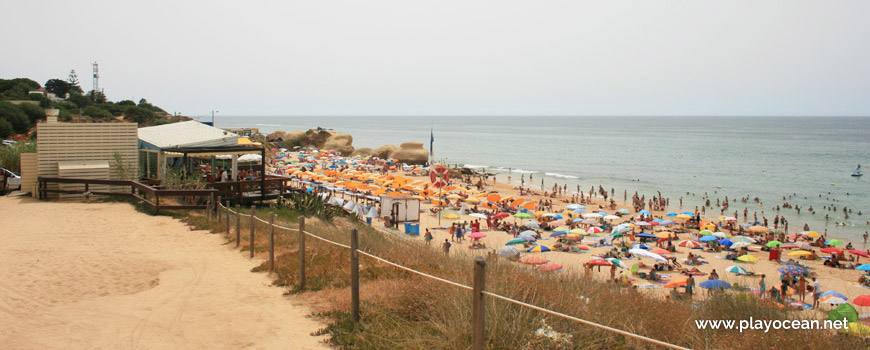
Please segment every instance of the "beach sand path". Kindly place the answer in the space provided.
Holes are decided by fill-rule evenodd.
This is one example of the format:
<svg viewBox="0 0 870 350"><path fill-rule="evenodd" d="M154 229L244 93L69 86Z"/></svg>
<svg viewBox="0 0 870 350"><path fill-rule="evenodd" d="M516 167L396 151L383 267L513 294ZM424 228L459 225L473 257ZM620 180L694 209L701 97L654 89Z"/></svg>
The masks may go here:
<svg viewBox="0 0 870 350"><path fill-rule="evenodd" d="M271 286L267 275L249 272L261 261L252 261L227 247L220 236L193 230L180 221L164 216L151 216L137 212L127 203L105 203L41 202L30 199L0 197L0 243L0 331L0 344L9 349L163 349L168 348L207 349L326 349L322 338L309 335L324 326L307 316L310 311L302 302L283 296L282 289Z"/></svg>

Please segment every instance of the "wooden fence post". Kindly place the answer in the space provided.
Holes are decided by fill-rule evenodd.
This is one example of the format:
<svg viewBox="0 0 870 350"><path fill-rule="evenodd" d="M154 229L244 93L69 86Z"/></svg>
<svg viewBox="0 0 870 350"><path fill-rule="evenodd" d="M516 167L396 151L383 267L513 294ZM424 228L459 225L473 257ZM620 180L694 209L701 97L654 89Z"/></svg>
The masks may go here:
<svg viewBox="0 0 870 350"><path fill-rule="evenodd" d="M240 204L236 204L236 242L235 246L238 248L240 245L240 232L241 224L240 226L241 216L241 209Z"/></svg>
<svg viewBox="0 0 870 350"><path fill-rule="evenodd" d="M351 311L352 319L355 325L358 325L360 321L359 308L359 265L358 242L358 228L353 228L351 232L351 288L352 300Z"/></svg>
<svg viewBox="0 0 870 350"><path fill-rule="evenodd" d="M222 219L221 214L218 208L219 208L219 204L223 202L221 202L221 198L222 197L218 196L216 198L215 204L216 202L215 209L215 214L217 217L218 223L221 223Z"/></svg>
<svg viewBox="0 0 870 350"><path fill-rule="evenodd" d="M305 217L300 215L299 220L299 250L300 260L299 283L299 289L304 291L306 278L305 269L305 232Z"/></svg>
<svg viewBox="0 0 870 350"><path fill-rule="evenodd" d="M227 200L226 203L226 232L228 236L231 232L230 227L231 223L230 216L230 209L231 209L229 200Z"/></svg>
<svg viewBox="0 0 870 350"><path fill-rule="evenodd" d="M482 292L485 288L485 274L486 262L483 257L477 256L474 261L473 286L473 301L472 334L472 350L483 350L485 342L485 311L484 296Z"/></svg>
<svg viewBox="0 0 870 350"><path fill-rule="evenodd" d="M270 246L269 250L270 262L270 272L273 272L275 263L274 258L274 243L275 225L274 223L275 219L275 215L273 211L270 215Z"/></svg>
<svg viewBox="0 0 870 350"><path fill-rule="evenodd" d="M214 213L216 212L215 200L215 196L214 192L211 192L209 197L208 208L208 219L210 220L214 217Z"/></svg>
<svg viewBox="0 0 870 350"><path fill-rule="evenodd" d="M250 240L249 238L250 252L250 258L253 259L254 255L254 249L255 227L256 220L255 213L255 207L252 203L251 209Z"/></svg>

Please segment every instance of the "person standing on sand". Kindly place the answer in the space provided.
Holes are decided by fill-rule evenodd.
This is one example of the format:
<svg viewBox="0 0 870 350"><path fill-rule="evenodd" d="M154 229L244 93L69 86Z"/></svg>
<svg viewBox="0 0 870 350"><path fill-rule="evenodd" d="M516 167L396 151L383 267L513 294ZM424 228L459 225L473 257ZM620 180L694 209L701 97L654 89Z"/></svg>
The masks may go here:
<svg viewBox="0 0 870 350"><path fill-rule="evenodd" d="M617 266L615 264L611 264L610 273L610 278L612 281L615 277L615 274Z"/></svg>
<svg viewBox="0 0 870 350"><path fill-rule="evenodd" d="M805 302L806 284L807 283L805 277L801 275L798 282L797 291L799 293L799 297L801 301L801 302Z"/></svg>
<svg viewBox="0 0 870 350"><path fill-rule="evenodd" d="M442 249L445 254L449 254L450 246L451 248L451 244L446 237L444 241L442 244Z"/></svg>
<svg viewBox="0 0 870 350"><path fill-rule="evenodd" d="M431 245L431 241L433 240L433 237L429 229L427 228L425 232L424 238L427 245Z"/></svg>
<svg viewBox="0 0 870 350"><path fill-rule="evenodd" d="M761 276L761 279L759 283L760 292L759 296L763 296L766 290L765 276L763 273Z"/></svg>
<svg viewBox="0 0 870 350"><path fill-rule="evenodd" d="M686 289L686 293L687 297L692 298L693 294L693 291L695 283L693 276L690 274L687 280L687 283L685 287Z"/></svg>
<svg viewBox="0 0 870 350"><path fill-rule="evenodd" d="M821 293L820 284L816 279L815 277L812 278L813 284L813 308L818 308L819 304L819 300Z"/></svg>

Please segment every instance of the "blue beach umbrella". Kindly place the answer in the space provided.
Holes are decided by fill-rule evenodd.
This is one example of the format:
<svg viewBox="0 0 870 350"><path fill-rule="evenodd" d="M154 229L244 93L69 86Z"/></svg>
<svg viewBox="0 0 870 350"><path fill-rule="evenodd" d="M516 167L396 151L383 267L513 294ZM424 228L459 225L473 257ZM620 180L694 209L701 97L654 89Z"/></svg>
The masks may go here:
<svg viewBox="0 0 870 350"><path fill-rule="evenodd" d="M631 248L634 249L639 249L648 250L650 249L647 245L643 244L636 244Z"/></svg>
<svg viewBox="0 0 870 350"><path fill-rule="evenodd" d="M782 274L786 274L788 273L797 275L798 274L802 274L806 271L803 267L792 265L786 265L776 270Z"/></svg>
<svg viewBox="0 0 870 350"><path fill-rule="evenodd" d="M731 288L730 284L724 281L716 279L711 279L713 280L708 280L700 283L699 286L706 289L726 289Z"/></svg>
<svg viewBox="0 0 870 350"><path fill-rule="evenodd" d="M863 264L857 267L856 266L856 270L866 271L870 271L870 264Z"/></svg>
<svg viewBox="0 0 870 350"><path fill-rule="evenodd" d="M658 237L654 235L649 233L641 233L637 235L635 236L637 237L648 238L652 238L654 239Z"/></svg>
<svg viewBox="0 0 870 350"><path fill-rule="evenodd" d="M678 213L674 212L669 212L665 215L669 217L674 217L678 215Z"/></svg>
<svg viewBox="0 0 870 350"><path fill-rule="evenodd" d="M826 291L820 295L820 298L825 297L831 295L841 298L845 300L849 300L847 297L840 293L835 291Z"/></svg>
<svg viewBox="0 0 870 350"><path fill-rule="evenodd" d="M584 213L586 212L585 209L579 208L578 209L574 209L573 212L576 213Z"/></svg>
<svg viewBox="0 0 870 350"><path fill-rule="evenodd" d="M685 211L680 213L681 214L686 214L684 215L694 216L694 213L693 212Z"/></svg>
<svg viewBox="0 0 870 350"><path fill-rule="evenodd" d="M572 220L572 223L578 223L583 221L585 219L580 218L576 218Z"/></svg>
<svg viewBox="0 0 870 350"><path fill-rule="evenodd" d="M666 226L671 225L675 223L673 220L663 220L661 223L661 225Z"/></svg>
<svg viewBox="0 0 870 350"><path fill-rule="evenodd" d="M642 210L637 213L640 214L647 215L651 213L649 210Z"/></svg>
<svg viewBox="0 0 870 350"><path fill-rule="evenodd" d="M718 237L713 236L709 235L711 236L704 236L700 238L701 243L702 242L706 242L717 241L718 239Z"/></svg>
<svg viewBox="0 0 870 350"><path fill-rule="evenodd" d="M568 231L556 231L549 236L552 237L556 237L561 236L567 234Z"/></svg>
<svg viewBox="0 0 870 350"><path fill-rule="evenodd" d="M727 239L722 239L718 241L719 244L728 247L729 247L734 244L733 243L731 240Z"/></svg>

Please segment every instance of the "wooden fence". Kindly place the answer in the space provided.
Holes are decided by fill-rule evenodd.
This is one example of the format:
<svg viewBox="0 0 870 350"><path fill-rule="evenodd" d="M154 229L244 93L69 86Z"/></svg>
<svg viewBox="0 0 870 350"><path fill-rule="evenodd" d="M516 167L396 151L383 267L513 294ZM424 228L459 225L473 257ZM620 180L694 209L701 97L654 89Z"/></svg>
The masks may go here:
<svg viewBox="0 0 870 350"><path fill-rule="evenodd" d="M171 209L208 209L216 199L218 191L214 189L190 190L159 189L149 184L136 181L91 179L75 178L45 177L39 176L38 181L38 199L47 199L50 193L74 194L108 196L128 197L136 199L157 211ZM129 187L129 191L91 191L90 185L105 185L117 187ZM77 184L84 185L83 189L69 190L50 188L51 183L58 184ZM167 200L167 198L182 198L179 200Z"/></svg>
<svg viewBox="0 0 870 350"><path fill-rule="evenodd" d="M300 259L298 288L305 289L306 278L306 257L305 240L307 236L350 251L351 273L350 289L351 297L351 318L355 325L359 325L360 317L359 256L362 255L387 264L402 270L449 285L470 291L473 303L471 324L472 332L471 350L483 350L486 344L485 331L485 296L562 318L655 345L671 349L688 350L687 348L652 338L541 307L512 298L500 295L486 290L486 260L482 257L476 257L473 262L473 286L468 286L407 267L359 249L358 228L352 228L350 232L350 245L339 243L305 230L305 217L300 216L298 228L275 225L275 215L271 212L268 222L256 216L255 209L251 208L250 214L242 213L241 208L237 205L235 210L217 200L207 213L208 220L226 221L226 234L231 232L230 221L235 221L236 247L240 246L241 220L250 220L250 258L254 258L254 222L259 221L269 227L269 272L274 271L275 260L274 251L274 237L276 228L288 232L297 232L299 236L299 249Z"/></svg>

